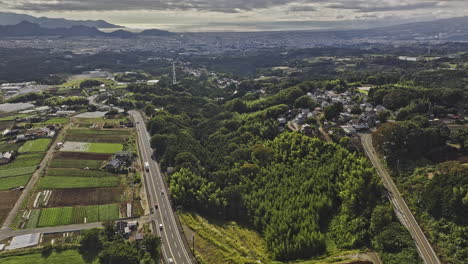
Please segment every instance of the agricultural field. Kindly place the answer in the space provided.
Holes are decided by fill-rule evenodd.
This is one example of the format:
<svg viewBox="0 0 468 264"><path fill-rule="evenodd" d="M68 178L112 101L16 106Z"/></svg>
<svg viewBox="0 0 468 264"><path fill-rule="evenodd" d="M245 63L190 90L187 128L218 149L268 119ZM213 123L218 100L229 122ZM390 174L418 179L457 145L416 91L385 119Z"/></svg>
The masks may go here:
<svg viewBox="0 0 468 264"><path fill-rule="evenodd" d="M71 189L52 190L49 200L46 207L53 207L70 206L79 205L83 206L90 205L98 205L119 203L124 202L122 198L124 194L124 187L111 187L109 188L93 188Z"/></svg>
<svg viewBox="0 0 468 264"><path fill-rule="evenodd" d="M0 225L1 225L16 202L21 193L17 191L3 191L1 192L0 193Z"/></svg>
<svg viewBox="0 0 468 264"><path fill-rule="evenodd" d="M17 255L19 256L0 257L0 262L3 264L63 264L65 259L67 264L98 264L99 260L95 257L93 261L88 261L89 257L83 255L77 250L65 250L61 251L53 251L49 254L36 253Z"/></svg>
<svg viewBox="0 0 468 264"><path fill-rule="evenodd" d="M5 178L9 177L20 176L24 175L31 174L36 170L37 166L28 166L26 167L17 167L0 170L0 178Z"/></svg>
<svg viewBox="0 0 468 264"><path fill-rule="evenodd" d="M114 187L118 186L120 182L119 178L115 176L111 177L104 177L100 178L92 177L58 177L55 176L51 177L47 177L41 178L38 184L38 189L62 189L85 188L110 187Z"/></svg>
<svg viewBox="0 0 468 264"><path fill-rule="evenodd" d="M52 141L52 139L48 138L42 138L40 139L39 139L28 141L25 143L24 144L19 150L20 153L41 152L46 152L49 146Z"/></svg>
<svg viewBox="0 0 468 264"><path fill-rule="evenodd" d="M139 187L135 188L129 186L128 182L133 182L134 173L128 174L119 174L108 172L104 167L111 159L115 153L126 149L133 150L135 138L133 131L129 129L97 129L95 124L91 128L78 128L80 123L81 119L71 118L72 128L66 130L63 138L64 144L56 150L40 178L24 209L19 212L15 227L20 228L31 228L85 223L119 219L120 207L138 198ZM136 214L141 211L139 205L135 205Z"/></svg>
<svg viewBox="0 0 468 264"><path fill-rule="evenodd" d="M67 143L66 141L61 149L61 151L68 152L88 152L93 153L112 154L119 151L122 151L124 147L123 146L122 144L110 143L93 143L75 142L67 141ZM92 135L87 136L92 138Z"/></svg>
<svg viewBox="0 0 468 264"><path fill-rule="evenodd" d="M39 152L40 153L24 154L19 154L19 156L15 158L13 162L7 165L0 166L0 190L7 190L26 185L40 163L45 153Z"/></svg>
<svg viewBox="0 0 468 264"><path fill-rule="evenodd" d="M65 225L78 224L85 223L100 222L119 219L119 204L107 204L103 205L87 206L66 207L48 208L32 210L27 226L31 227L35 226L38 227L45 227Z"/></svg>

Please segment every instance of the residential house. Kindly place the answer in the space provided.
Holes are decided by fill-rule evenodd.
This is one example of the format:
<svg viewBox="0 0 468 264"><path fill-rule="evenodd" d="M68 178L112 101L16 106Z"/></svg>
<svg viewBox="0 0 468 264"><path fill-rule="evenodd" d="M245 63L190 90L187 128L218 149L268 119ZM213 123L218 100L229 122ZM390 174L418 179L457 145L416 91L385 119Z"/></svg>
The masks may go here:
<svg viewBox="0 0 468 264"><path fill-rule="evenodd" d="M3 165L8 164L13 160L14 156L14 153L15 152L12 151L8 152L0 153L0 165Z"/></svg>

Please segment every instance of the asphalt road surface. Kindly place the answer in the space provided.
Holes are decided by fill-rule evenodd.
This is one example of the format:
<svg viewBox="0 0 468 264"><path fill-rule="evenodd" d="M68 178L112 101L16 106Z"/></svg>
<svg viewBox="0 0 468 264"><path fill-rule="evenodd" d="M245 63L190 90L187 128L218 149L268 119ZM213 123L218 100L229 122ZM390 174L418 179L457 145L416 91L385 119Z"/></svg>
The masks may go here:
<svg viewBox="0 0 468 264"><path fill-rule="evenodd" d="M406 226L415 242L421 257L426 264L441 264L441 263L435 252L414 217L400 193L387 170L382 164L372 144L372 136L369 134L363 134L361 137L362 144L367 155L370 159L375 168L382 179L384 185L390 194L391 201L402 224Z"/></svg>
<svg viewBox="0 0 468 264"><path fill-rule="evenodd" d="M136 124L140 154L143 162L149 162L149 172L145 171L145 188L148 195L149 205L154 214L154 229L162 239L162 252L166 263L169 258L173 259L174 263L179 264L196 264L190 249L185 245L182 239L183 234L181 234L176 222L174 213L170 204L168 193L164 184L158 163L152 160L151 156L153 152L150 145L150 137L146 129L144 120L141 114L136 111L129 111L130 115L133 117ZM154 206L158 204L158 209ZM162 224L162 230L160 227Z"/></svg>

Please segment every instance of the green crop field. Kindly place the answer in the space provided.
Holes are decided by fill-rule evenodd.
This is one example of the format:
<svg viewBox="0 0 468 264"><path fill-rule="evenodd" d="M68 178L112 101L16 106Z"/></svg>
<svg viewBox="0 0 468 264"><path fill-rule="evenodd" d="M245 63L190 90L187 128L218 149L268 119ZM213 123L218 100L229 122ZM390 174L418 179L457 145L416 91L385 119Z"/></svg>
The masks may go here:
<svg viewBox="0 0 468 264"><path fill-rule="evenodd" d="M0 263L5 264L61 264L65 263L70 264L98 264L98 260L96 257L93 262L87 261L88 257L81 255L78 250L64 250L62 251L53 251L49 254L44 255L40 253L28 254L20 255L16 256L0 257Z"/></svg>
<svg viewBox="0 0 468 264"><path fill-rule="evenodd" d="M82 188L105 187L115 187L119 185L119 177L104 177L100 178L94 177L93 178L89 177L44 177L39 181L38 186L39 189L63 189Z"/></svg>
<svg viewBox="0 0 468 264"><path fill-rule="evenodd" d="M16 157L14 161L8 165L4 166L1 167L4 169L14 168L23 167L35 166L39 164L40 164L41 161L44 155L44 153L33 153L31 154L21 154L17 157Z"/></svg>
<svg viewBox="0 0 468 264"><path fill-rule="evenodd" d="M20 153L33 152L43 152L47 150L52 140L48 138L42 138L40 139L33 140L31 141L27 141L19 150Z"/></svg>
<svg viewBox="0 0 468 264"><path fill-rule="evenodd" d="M47 176L66 177L113 177L116 175L105 171L87 170L80 169L62 168L54 168L47 170Z"/></svg>
<svg viewBox="0 0 468 264"><path fill-rule="evenodd" d="M90 169L98 169L102 166L103 162L104 161L98 160L86 160L72 159L68 159L56 158L55 160L54 158L50 165L51 168L84 168L88 167Z"/></svg>
<svg viewBox="0 0 468 264"><path fill-rule="evenodd" d="M42 209L40 215L39 220L37 226L39 227L56 226L63 225L67 225L71 223L72 214L73 208L71 207L64 207L60 208L52 208Z"/></svg>
<svg viewBox="0 0 468 264"><path fill-rule="evenodd" d="M0 169L0 178L8 177L19 176L24 175L31 174L36 170L36 166L30 166L28 167L20 167L4 169Z"/></svg>
<svg viewBox="0 0 468 264"><path fill-rule="evenodd" d="M39 209L36 209L32 210L28 221L26 225L26 229L30 229L38 227L37 226L37 224L39 220L41 210Z"/></svg>
<svg viewBox="0 0 468 264"><path fill-rule="evenodd" d="M87 152L96 153L113 153L124 150L123 149L123 145L122 144L104 143L90 143L90 144L89 148Z"/></svg>
<svg viewBox="0 0 468 264"><path fill-rule="evenodd" d="M35 214L28 223L28 226L37 227L44 227L66 225L86 223L99 222L110 220L115 220L119 218L119 204L108 204L104 205L88 206L69 207L49 208L41 209L38 219Z"/></svg>
<svg viewBox="0 0 468 264"><path fill-rule="evenodd" d="M7 190L21 186L25 186L28 182L30 178L33 175L22 175L24 176L19 176L7 178L0 179L0 190Z"/></svg>

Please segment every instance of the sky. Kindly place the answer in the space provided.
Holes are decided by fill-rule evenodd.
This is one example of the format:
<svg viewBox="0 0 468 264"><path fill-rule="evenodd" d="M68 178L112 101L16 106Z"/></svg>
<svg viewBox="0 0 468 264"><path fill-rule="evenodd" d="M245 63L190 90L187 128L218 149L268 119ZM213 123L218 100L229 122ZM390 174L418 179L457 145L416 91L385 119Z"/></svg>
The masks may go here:
<svg viewBox="0 0 468 264"><path fill-rule="evenodd" d="M140 29L155 28L180 32L231 31L263 31L286 30L318 30L355 29L375 27L411 22L463 16L468 16L468 0L452 0L439 1L427 0L252 0L100 0L0 0L0 11L7 12L23 13L35 16L44 16L57 18L103 20L126 27Z"/></svg>

